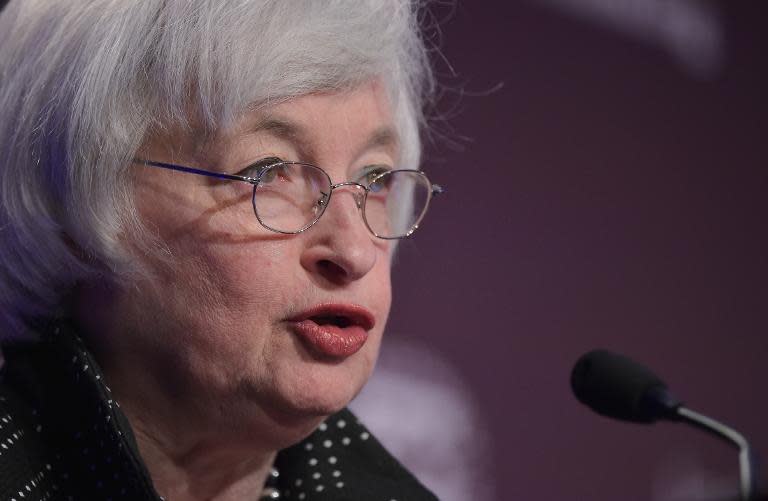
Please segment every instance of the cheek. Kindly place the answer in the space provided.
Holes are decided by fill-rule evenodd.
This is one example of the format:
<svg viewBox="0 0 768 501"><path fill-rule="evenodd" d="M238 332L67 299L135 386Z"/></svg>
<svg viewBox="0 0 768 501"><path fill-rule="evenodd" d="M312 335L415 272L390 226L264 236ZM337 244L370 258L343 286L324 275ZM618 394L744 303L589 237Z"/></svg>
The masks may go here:
<svg viewBox="0 0 768 501"><path fill-rule="evenodd" d="M240 317L244 322L247 318L277 314L277 306L299 293L295 288L298 258L293 255L295 251L291 246L279 241L231 242L201 243L192 238L179 253L186 256L185 261L195 264L185 273L188 282L179 286L195 288L199 294L199 303L203 309L211 305L233 318L233 322Z"/></svg>
<svg viewBox="0 0 768 501"><path fill-rule="evenodd" d="M163 332L163 349L176 364L174 372L181 374L186 381L178 381L181 386L201 384L206 387L224 389L246 374L253 372L253 366L264 366L275 342L275 323L284 316L283 306L291 295L291 280L282 280L279 287L274 286L278 277L285 277L290 271L284 256L290 251L267 243L256 245L201 244L191 239L173 242L172 250L176 264L163 276L154 281L155 299L149 297L141 300L145 305L144 311L162 304L148 332Z"/></svg>
<svg viewBox="0 0 768 501"><path fill-rule="evenodd" d="M185 176L178 173L153 172L153 176L145 176L136 180L136 199L141 216L163 241L171 243L184 240L187 235L193 234L203 242L238 242L250 237L265 235L266 230L259 224L253 210L251 185L242 182L226 181L212 185L204 179L198 179L194 176Z"/></svg>
<svg viewBox="0 0 768 501"><path fill-rule="evenodd" d="M185 189L183 198L176 195L172 198L158 190L157 183L145 185L143 190L144 200L150 201L140 206L141 214L147 225L167 249L170 263L166 263L166 275L180 274L188 278L193 287L196 281L215 292L220 288L232 292L244 293L243 284L258 285L262 276L281 266L288 256L283 242L259 224L251 204L251 189L244 183L230 182L214 188L194 186Z"/></svg>
<svg viewBox="0 0 768 501"><path fill-rule="evenodd" d="M271 321L281 315L280 307L295 289L293 279L298 261L296 251L287 239L266 238L254 233L252 212L237 209L244 217L236 218L232 207L226 217L220 211L207 216L204 212L184 219L184 211L156 210L154 221L167 252L160 258L149 258L147 264L153 277L147 287L151 293L138 301L144 304L140 311L158 310L155 323L169 333L175 331L175 338L183 340L181 349L190 357L214 358L225 353L231 356L237 355L238 351L261 346Z"/></svg>

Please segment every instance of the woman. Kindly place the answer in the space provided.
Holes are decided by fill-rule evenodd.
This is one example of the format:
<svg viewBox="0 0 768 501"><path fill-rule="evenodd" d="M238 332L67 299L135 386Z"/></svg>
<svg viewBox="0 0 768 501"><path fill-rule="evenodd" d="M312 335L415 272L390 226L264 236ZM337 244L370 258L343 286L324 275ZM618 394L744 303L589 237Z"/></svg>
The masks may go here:
<svg viewBox="0 0 768 501"><path fill-rule="evenodd" d="M239 1L12 0L0 17L0 158L1 304L5 360L0 403L0 485L2 499L236 499L435 499L385 451L345 407L365 383L373 367L390 307L390 268L396 240L415 231L436 188L418 170L421 103L432 87L424 48L417 27L418 8L405 0Z"/></svg>

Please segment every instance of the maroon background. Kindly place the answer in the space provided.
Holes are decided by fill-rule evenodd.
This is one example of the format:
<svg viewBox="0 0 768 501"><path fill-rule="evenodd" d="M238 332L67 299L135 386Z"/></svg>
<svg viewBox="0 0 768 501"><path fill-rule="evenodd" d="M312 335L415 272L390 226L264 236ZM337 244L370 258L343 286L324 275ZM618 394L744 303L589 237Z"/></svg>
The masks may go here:
<svg viewBox="0 0 768 501"><path fill-rule="evenodd" d="M443 52L459 76L442 80L452 86L480 92L503 82L504 88L487 96L463 96L450 121L457 134L471 137L458 152L441 142L429 148L424 167L449 193L436 201L418 237L403 243L395 270L395 302L389 332L394 336L412 337L431 346L455 364L471 387L494 445L489 463L499 499L649 500L657 477L681 454L698 464L701 475L736 483L736 454L725 445L698 432L676 424L630 425L594 415L571 397L568 381L573 361L588 349L603 347L623 352L653 367L691 407L725 421L749 436L768 459L768 405L765 394L768 318L768 242L765 219L768 214L768 167L766 163L767 5L760 1L715 3L725 26L725 63L711 79L696 79L662 49L536 4L466 0L443 26ZM457 101L448 93L442 111Z"/></svg>

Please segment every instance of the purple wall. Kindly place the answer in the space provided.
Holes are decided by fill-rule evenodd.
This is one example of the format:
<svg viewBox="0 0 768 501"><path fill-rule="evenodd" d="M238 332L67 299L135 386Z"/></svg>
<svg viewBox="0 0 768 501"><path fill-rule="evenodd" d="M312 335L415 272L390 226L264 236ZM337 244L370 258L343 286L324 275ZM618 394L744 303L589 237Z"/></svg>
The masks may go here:
<svg viewBox="0 0 768 501"><path fill-rule="evenodd" d="M423 341L455 363L472 390L494 444L490 463L499 499L557 499L622 500L674 499L674 492L728 492L736 487L736 455L725 444L675 424L630 425L595 416L572 398L567 380L574 360L589 348L604 347L626 353L654 368L691 407L724 420L746 434L768 459L768 407L765 396L768 320L768 170L766 150L768 73L764 2L705 2L722 32L722 57L697 74L647 37L633 35L535 3L463 1L443 28L443 51L459 76L446 82L479 93L503 82L503 88L486 96L460 98L460 110L450 121L457 134L471 137L458 152L439 142L426 156L425 171L448 188L448 195L436 201L418 237L402 244L395 273L395 301L390 333Z"/></svg>

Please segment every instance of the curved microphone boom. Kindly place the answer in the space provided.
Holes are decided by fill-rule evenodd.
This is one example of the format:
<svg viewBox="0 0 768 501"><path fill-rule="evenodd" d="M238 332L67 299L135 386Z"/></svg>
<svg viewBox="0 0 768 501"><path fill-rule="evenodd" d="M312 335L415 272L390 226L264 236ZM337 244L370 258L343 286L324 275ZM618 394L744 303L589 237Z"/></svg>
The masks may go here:
<svg viewBox="0 0 768 501"><path fill-rule="evenodd" d="M669 392L666 384L648 369L626 357L604 350L594 350L580 357L571 372L571 386L577 399L601 415L634 422L649 423L662 419L687 423L725 440L739 449L740 482L741 500L746 501L754 501L755 497L755 480L753 459L749 443L741 434L724 424L687 408Z"/></svg>

